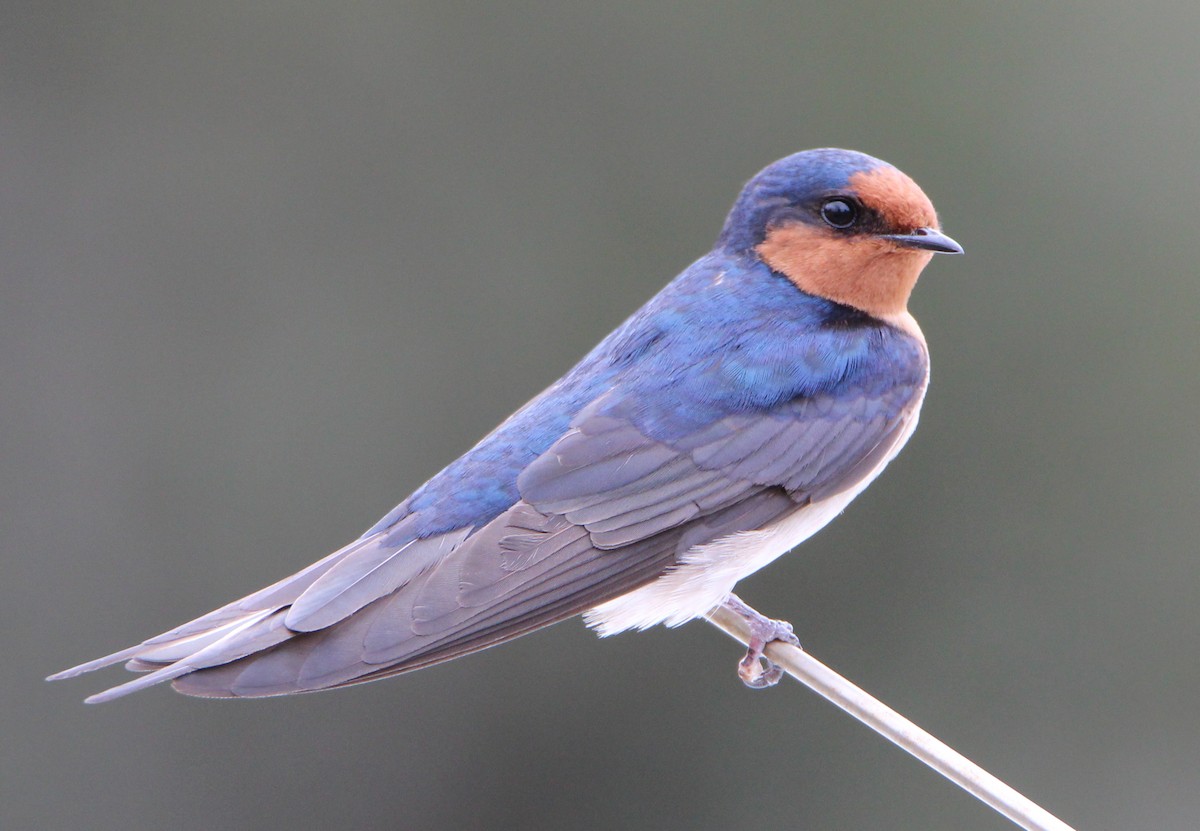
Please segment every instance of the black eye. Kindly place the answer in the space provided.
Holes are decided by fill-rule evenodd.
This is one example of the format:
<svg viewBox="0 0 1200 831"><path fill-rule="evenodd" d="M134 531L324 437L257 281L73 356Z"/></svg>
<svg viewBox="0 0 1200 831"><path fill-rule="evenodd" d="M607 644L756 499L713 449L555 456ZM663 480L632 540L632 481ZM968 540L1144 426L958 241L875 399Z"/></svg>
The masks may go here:
<svg viewBox="0 0 1200 831"><path fill-rule="evenodd" d="M820 213L824 221L832 227L838 229L845 229L854 225L858 218L858 207L853 201L842 198L835 198L827 201L821 206Z"/></svg>

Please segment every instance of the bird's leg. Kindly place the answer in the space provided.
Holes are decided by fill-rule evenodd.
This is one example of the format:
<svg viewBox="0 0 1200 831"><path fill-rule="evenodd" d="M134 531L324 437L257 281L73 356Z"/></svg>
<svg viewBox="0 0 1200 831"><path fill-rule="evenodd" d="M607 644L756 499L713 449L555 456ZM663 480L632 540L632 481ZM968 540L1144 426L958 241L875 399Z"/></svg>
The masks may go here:
<svg viewBox="0 0 1200 831"><path fill-rule="evenodd" d="M796 646L800 645L791 625L784 621L767 618L746 604L732 592L722 603L722 607L736 614L748 624L750 632L749 649L738 665L738 674L745 685L756 690L774 686L782 678L783 669L763 655L766 645L776 640Z"/></svg>

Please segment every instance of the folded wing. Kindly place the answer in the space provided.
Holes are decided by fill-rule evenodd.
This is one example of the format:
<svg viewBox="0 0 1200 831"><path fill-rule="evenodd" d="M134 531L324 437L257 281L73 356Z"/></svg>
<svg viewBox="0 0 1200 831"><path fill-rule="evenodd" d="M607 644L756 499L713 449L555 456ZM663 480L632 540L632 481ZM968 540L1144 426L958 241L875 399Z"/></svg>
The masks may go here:
<svg viewBox="0 0 1200 831"><path fill-rule="evenodd" d="M496 644L579 613L656 579L692 548L742 531L757 529L843 488L889 453L921 390L900 384L876 395L803 397L758 414L734 414L685 431L660 412L651 420L635 400L608 393L581 411L568 431L521 472L516 483L521 499L479 527L462 527L426 536L421 532L432 525L422 512L402 513L395 524L365 537L291 577L146 642L55 676L67 677L120 661L149 674L89 699L105 701L167 679L187 694L221 697L277 695L359 683L434 664Z"/></svg>

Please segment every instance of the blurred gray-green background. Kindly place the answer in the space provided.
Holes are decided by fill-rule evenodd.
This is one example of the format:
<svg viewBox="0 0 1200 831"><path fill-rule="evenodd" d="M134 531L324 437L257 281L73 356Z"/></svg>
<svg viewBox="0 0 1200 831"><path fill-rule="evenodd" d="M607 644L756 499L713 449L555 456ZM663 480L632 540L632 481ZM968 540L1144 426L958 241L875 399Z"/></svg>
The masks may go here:
<svg viewBox="0 0 1200 831"><path fill-rule="evenodd" d="M933 262L913 299L935 362L921 428L895 465L828 530L741 587L748 602L790 621L813 652L1082 830L1196 828L1200 823L1200 474L1197 240L1200 10L1194 3L812 4L793 1L731 5L612 3L4 3L0 8L0 381L3 680L0 686L0 827L7 829L893 829L1008 829L1008 823L794 683L753 694L735 680L736 646L704 623L599 641L576 620L442 668L336 693L238 704L190 700L161 689L93 709L81 697L123 679L121 671L49 686L41 676L151 635L293 571L353 537L551 380L710 244L741 182L771 160L807 146L845 145L889 159L922 183L969 256Z"/></svg>

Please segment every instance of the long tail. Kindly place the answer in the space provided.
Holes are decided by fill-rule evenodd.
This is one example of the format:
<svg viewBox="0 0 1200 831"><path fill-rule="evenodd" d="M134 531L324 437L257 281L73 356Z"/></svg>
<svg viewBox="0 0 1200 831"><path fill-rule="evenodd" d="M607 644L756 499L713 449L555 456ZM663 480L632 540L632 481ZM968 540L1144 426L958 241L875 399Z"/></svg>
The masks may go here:
<svg viewBox="0 0 1200 831"><path fill-rule="evenodd" d="M518 503L480 529L462 528L421 539L392 528L363 538L289 578L145 642L51 676L51 680L67 678L123 661L128 669L148 674L86 699L91 703L108 701L170 679L179 692L208 697L259 697L312 691L368 681L424 667L489 647L577 614L653 580L675 562L680 533L661 534L614 551L596 548L587 530L559 516L542 514L525 503Z"/></svg>

